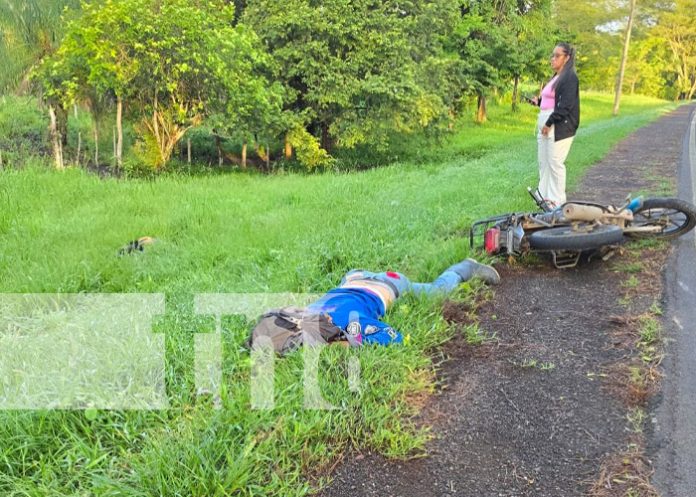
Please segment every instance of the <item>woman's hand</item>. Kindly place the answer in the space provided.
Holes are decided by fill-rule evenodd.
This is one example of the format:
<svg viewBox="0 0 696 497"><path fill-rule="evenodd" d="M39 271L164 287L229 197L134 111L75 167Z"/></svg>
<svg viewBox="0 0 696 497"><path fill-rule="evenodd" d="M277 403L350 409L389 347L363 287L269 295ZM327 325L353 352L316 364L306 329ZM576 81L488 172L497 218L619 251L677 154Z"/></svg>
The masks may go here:
<svg viewBox="0 0 696 497"><path fill-rule="evenodd" d="M551 129L549 126L544 125L541 130L541 134L547 138Z"/></svg>
<svg viewBox="0 0 696 497"><path fill-rule="evenodd" d="M524 96L523 94L522 99L531 105L538 106L539 106L539 102L538 97L535 96L533 97Z"/></svg>

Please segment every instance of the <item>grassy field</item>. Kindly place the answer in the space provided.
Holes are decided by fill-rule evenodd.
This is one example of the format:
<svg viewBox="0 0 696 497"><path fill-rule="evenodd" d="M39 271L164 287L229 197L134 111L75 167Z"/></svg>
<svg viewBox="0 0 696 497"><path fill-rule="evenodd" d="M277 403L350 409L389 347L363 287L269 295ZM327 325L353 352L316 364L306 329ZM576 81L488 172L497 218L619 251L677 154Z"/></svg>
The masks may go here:
<svg viewBox="0 0 696 497"><path fill-rule="evenodd" d="M211 320L193 315L193 295L206 292L322 292L332 287L349 268L397 269L417 280L430 280L448 265L469 255L466 231L476 217L533 207L525 189L536 182L535 108L527 107L515 115L495 106L486 125L463 124L441 144L415 141L404 149L404 162L357 173L249 175L235 174L200 177L165 177L155 180L102 180L76 169L58 173L37 166L0 172L0 291L7 293L111 293L160 292L166 294L166 312L156 330L166 334L168 394L173 407L166 411L0 411L0 493L11 496L86 495L141 496L306 495L314 478L322 475L348 446L367 447L398 458L418 452L427 436L409 422L423 393L433 388L433 361L439 346L458 332L442 320L439 301L406 298L388 315L389 322L411 337L406 346L357 350L330 349L321 356L321 383L324 395L338 410L303 410L302 359L299 354L276 364L276 409L249 409L250 358L240 346L246 337L246 324L231 320L225 323L223 409L193 395L193 332L211 329ZM620 138L675 107L670 103L639 97L625 97L620 118L611 118L611 96L585 93L582 100L582 125L568 161L570 186ZM147 234L161 240L148 253L134 257L116 257L116 250L126 242ZM359 391L350 390L345 367L353 357L360 360L362 377ZM467 299L478 287L464 284L456 299Z"/></svg>

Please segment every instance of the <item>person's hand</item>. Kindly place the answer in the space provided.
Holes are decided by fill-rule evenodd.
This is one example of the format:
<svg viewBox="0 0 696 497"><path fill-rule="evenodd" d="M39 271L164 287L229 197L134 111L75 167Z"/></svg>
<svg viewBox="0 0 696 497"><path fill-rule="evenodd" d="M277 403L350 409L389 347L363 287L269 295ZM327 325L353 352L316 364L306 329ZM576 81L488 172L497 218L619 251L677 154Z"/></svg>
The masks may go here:
<svg viewBox="0 0 696 497"><path fill-rule="evenodd" d="M541 130L541 134L546 137L548 137L551 127L544 125Z"/></svg>
<svg viewBox="0 0 696 497"><path fill-rule="evenodd" d="M534 96L535 97L522 96L523 100L530 104L531 105L538 106L538 97Z"/></svg>

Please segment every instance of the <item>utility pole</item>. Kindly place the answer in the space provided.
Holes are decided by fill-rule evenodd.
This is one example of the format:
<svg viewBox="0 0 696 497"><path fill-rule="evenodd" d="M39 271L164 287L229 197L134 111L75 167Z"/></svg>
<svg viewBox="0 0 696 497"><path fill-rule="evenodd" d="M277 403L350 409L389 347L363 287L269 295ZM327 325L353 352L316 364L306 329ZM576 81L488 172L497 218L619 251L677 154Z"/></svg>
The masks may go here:
<svg viewBox="0 0 696 497"><path fill-rule="evenodd" d="M632 28L636 7L636 0L629 0L630 7L628 21L625 36L623 49L619 72L617 80L613 110L613 114L614 116L618 115L621 95L626 65L627 64Z"/></svg>

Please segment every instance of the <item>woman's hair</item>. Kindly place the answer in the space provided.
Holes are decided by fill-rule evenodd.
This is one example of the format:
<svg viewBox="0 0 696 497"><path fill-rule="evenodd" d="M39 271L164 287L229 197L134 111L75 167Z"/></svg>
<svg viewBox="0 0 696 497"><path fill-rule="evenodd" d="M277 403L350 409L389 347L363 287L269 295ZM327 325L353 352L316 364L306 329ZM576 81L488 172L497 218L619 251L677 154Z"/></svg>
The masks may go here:
<svg viewBox="0 0 696 497"><path fill-rule="evenodd" d="M575 67L575 57L576 53L574 48L569 44L564 42L556 43L556 47L560 47L563 51L569 57L567 61L561 71L553 87L556 88L567 80L571 74L573 74L576 72Z"/></svg>

